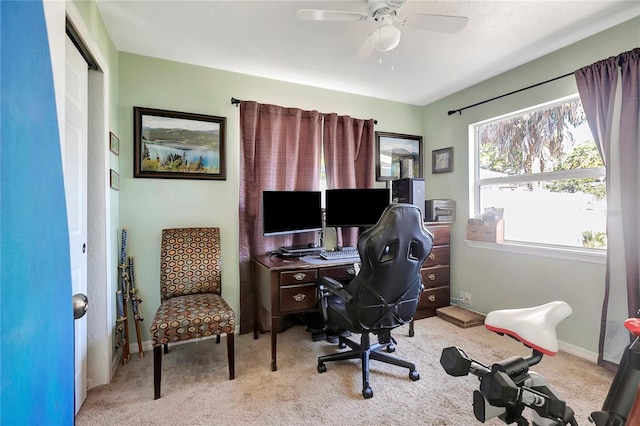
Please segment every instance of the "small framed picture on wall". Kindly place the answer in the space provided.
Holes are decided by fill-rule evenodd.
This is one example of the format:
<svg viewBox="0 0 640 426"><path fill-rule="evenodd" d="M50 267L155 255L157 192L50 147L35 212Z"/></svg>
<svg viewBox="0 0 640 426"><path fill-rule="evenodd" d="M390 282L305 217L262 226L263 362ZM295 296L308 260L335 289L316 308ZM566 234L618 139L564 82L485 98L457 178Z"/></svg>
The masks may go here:
<svg viewBox="0 0 640 426"><path fill-rule="evenodd" d="M110 187L118 192L120 183L119 180L119 174L115 171L112 169L110 169Z"/></svg>
<svg viewBox="0 0 640 426"><path fill-rule="evenodd" d="M449 147L447 148L432 151L432 173L453 172L453 147Z"/></svg>
<svg viewBox="0 0 640 426"><path fill-rule="evenodd" d="M109 132L109 144L110 151L117 155L119 154L119 140L117 136L113 133Z"/></svg>

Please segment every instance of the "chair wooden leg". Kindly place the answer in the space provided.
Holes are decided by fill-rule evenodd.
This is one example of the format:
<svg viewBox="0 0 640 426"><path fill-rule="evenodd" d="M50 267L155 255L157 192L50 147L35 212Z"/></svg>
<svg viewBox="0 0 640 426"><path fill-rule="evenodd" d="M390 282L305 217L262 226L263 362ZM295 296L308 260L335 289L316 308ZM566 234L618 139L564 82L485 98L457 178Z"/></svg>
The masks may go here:
<svg viewBox="0 0 640 426"><path fill-rule="evenodd" d="M234 333L227 333L226 335L229 370L229 379L232 380L235 378L235 364L234 341Z"/></svg>
<svg viewBox="0 0 640 426"><path fill-rule="evenodd" d="M217 334L216 337L216 344L219 344L221 340L220 334Z"/></svg>
<svg viewBox="0 0 640 426"><path fill-rule="evenodd" d="M153 348L154 364L154 400L160 398L161 390L161 380L162 358L162 346L158 345Z"/></svg>

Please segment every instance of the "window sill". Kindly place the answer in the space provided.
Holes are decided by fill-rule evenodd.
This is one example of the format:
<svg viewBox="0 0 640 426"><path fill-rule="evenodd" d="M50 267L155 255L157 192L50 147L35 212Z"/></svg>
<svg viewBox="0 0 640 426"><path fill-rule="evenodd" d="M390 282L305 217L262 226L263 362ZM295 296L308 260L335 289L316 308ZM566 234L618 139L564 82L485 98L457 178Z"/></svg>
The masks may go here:
<svg viewBox="0 0 640 426"><path fill-rule="evenodd" d="M530 255L585 262L606 265L607 250L589 249L585 249L569 247L551 246L537 245L518 242L512 242L496 243L466 240L465 243L470 247L479 249L483 249Z"/></svg>

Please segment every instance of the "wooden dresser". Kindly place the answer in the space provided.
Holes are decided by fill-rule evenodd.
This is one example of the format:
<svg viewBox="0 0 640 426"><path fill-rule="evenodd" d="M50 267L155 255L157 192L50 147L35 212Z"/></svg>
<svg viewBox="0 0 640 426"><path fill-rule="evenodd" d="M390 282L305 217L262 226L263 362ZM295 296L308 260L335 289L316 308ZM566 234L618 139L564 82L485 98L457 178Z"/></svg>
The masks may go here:
<svg viewBox="0 0 640 426"><path fill-rule="evenodd" d="M427 260L423 264L421 271L422 279L425 289L421 297L414 319L420 319L436 315L436 309L450 305L450 224L441 222L429 222L424 224L434 237L434 246Z"/></svg>

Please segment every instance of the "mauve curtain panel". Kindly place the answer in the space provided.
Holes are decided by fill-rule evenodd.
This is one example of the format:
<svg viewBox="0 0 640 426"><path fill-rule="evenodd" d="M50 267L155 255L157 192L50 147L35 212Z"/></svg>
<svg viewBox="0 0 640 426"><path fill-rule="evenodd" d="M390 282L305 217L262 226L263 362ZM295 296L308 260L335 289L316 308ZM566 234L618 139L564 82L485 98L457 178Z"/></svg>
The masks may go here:
<svg viewBox="0 0 640 426"><path fill-rule="evenodd" d="M324 114L323 135L323 146L325 169L327 180L327 188L372 188L374 184L374 119L356 119L349 116L341 116L333 114ZM349 246L355 246L357 242L357 228L350 228L337 233L338 245Z"/></svg>
<svg viewBox="0 0 640 426"><path fill-rule="evenodd" d="M240 101L240 167L239 222L240 282L240 333L246 333L253 330L253 300L250 257L254 255L263 254L283 245L289 245L295 242L292 236L273 237L265 238L262 231L261 196L263 190L319 190L318 181L321 149L322 115L318 112L258 103L251 101Z"/></svg>

